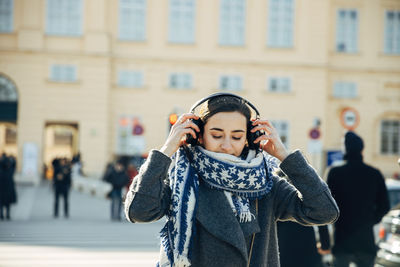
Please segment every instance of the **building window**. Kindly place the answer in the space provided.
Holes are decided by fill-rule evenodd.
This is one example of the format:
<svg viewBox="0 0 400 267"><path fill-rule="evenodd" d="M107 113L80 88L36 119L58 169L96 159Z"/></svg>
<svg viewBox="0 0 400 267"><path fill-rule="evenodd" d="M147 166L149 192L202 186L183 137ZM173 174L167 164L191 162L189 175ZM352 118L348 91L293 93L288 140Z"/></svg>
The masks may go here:
<svg viewBox="0 0 400 267"><path fill-rule="evenodd" d="M192 87L192 75L188 73L171 73L169 77L169 87L175 89L191 89Z"/></svg>
<svg viewBox="0 0 400 267"><path fill-rule="evenodd" d="M338 82L334 82L333 89L333 96L336 98L355 98L358 96L357 89L357 84L353 82L344 82L340 81Z"/></svg>
<svg viewBox="0 0 400 267"><path fill-rule="evenodd" d="M275 127L279 134L283 144L284 144L286 148L289 148L289 125L288 121L282 120L271 120L272 125Z"/></svg>
<svg viewBox="0 0 400 267"><path fill-rule="evenodd" d="M121 40L138 41L145 41L146 25L146 0L119 0L119 37Z"/></svg>
<svg viewBox="0 0 400 267"><path fill-rule="evenodd" d="M242 77L235 75L224 75L220 77L220 81L219 88L220 90L233 91L239 91L243 90L242 85Z"/></svg>
<svg viewBox="0 0 400 267"><path fill-rule="evenodd" d="M50 35L69 36L78 36L82 35L82 7L83 3L82 0L47 0L47 12L46 33Z"/></svg>
<svg viewBox="0 0 400 267"><path fill-rule="evenodd" d="M246 4L245 0L220 0L220 18L219 41L220 45L225 45L240 46L244 45L245 41L245 22Z"/></svg>
<svg viewBox="0 0 400 267"><path fill-rule="evenodd" d="M13 30L13 0L0 0L0 33L5 33L12 32Z"/></svg>
<svg viewBox="0 0 400 267"><path fill-rule="evenodd" d="M351 9L340 9L337 11L336 32L336 51L341 52L353 53L357 52L358 48L358 14L357 10Z"/></svg>
<svg viewBox="0 0 400 267"><path fill-rule="evenodd" d="M385 34L384 47L385 53L392 54L400 54L400 11L388 11L386 12L385 23Z"/></svg>
<svg viewBox="0 0 400 267"><path fill-rule="evenodd" d="M0 102L15 102L19 99L18 98L16 87L10 80L5 77L1 75L0 76Z"/></svg>
<svg viewBox="0 0 400 267"><path fill-rule="evenodd" d="M189 44L194 43L195 39L195 0L170 0L169 5L169 42L174 43L180 43Z"/></svg>
<svg viewBox="0 0 400 267"><path fill-rule="evenodd" d="M291 82L290 78L284 77L270 77L268 80L267 87L269 92L286 93L290 92L291 90Z"/></svg>
<svg viewBox="0 0 400 267"><path fill-rule="evenodd" d="M12 145L17 143L17 131L16 127L6 127L5 136L5 144Z"/></svg>
<svg viewBox="0 0 400 267"><path fill-rule="evenodd" d="M294 14L294 0L270 0L269 3L268 28L268 32L267 45L271 47L283 47L285 48L293 46L293 36Z"/></svg>
<svg viewBox="0 0 400 267"><path fill-rule="evenodd" d="M142 72L136 71L132 71L122 70L118 72L118 86L123 87L129 87L138 88L143 87L143 76Z"/></svg>
<svg viewBox="0 0 400 267"><path fill-rule="evenodd" d="M383 120L381 123L381 146L380 150L382 154L395 155L400 155L400 120Z"/></svg>
<svg viewBox="0 0 400 267"><path fill-rule="evenodd" d="M67 65L55 64L51 66L50 73L50 79L51 81L60 82L76 82L77 80L77 69L75 65Z"/></svg>

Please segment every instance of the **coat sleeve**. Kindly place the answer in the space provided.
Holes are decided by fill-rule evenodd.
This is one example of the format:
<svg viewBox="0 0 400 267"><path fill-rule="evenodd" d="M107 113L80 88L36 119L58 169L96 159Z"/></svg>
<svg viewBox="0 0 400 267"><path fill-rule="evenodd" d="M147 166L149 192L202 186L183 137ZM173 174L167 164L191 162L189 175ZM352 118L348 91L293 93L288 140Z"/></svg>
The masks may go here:
<svg viewBox="0 0 400 267"><path fill-rule="evenodd" d="M170 203L171 191L167 183L167 175L171 160L168 156L156 150L152 150L149 154L149 156L141 168L139 173L135 178L129 188L125 202L125 214L128 220L132 222L149 222L157 220L163 217L167 211Z"/></svg>
<svg viewBox="0 0 400 267"><path fill-rule="evenodd" d="M303 225L320 225L332 223L337 220L339 214L339 210L335 201L331 195L330 191L326 183L320 178L316 172L307 162L299 150L297 150L289 155L280 165L281 170L286 174L290 181L289 183L285 178L277 179L275 187L275 207L274 205L276 219L284 221L288 220L297 222Z"/></svg>
<svg viewBox="0 0 400 267"><path fill-rule="evenodd" d="M382 219L385 214L390 210L390 204L389 200L388 193L384 179L384 178L380 171L376 170L377 182L377 192L376 201L375 220L375 224L379 223Z"/></svg>

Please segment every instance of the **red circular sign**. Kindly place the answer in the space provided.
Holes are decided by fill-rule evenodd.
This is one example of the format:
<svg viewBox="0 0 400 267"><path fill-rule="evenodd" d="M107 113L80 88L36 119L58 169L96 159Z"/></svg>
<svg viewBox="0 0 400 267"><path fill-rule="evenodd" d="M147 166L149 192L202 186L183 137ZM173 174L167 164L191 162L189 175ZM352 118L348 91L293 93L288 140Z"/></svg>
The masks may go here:
<svg viewBox="0 0 400 267"><path fill-rule="evenodd" d="M340 116L340 121L343 127L349 130L353 130L358 126L360 119L359 113L354 108L348 107L343 109L342 110Z"/></svg>
<svg viewBox="0 0 400 267"><path fill-rule="evenodd" d="M310 130L309 135L311 139L319 139L319 138L321 134L319 130L320 129L314 128Z"/></svg>

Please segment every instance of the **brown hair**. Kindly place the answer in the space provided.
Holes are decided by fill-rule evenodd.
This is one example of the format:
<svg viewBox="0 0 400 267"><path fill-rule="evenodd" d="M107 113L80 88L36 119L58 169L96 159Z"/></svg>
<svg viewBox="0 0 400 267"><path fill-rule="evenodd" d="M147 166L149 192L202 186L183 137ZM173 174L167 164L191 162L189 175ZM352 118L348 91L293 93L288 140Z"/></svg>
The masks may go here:
<svg viewBox="0 0 400 267"><path fill-rule="evenodd" d="M238 112L245 116L248 121L250 120L251 116L251 112L245 101L236 97L228 96L218 96L211 99L207 101L206 105L203 105L200 110L199 115L204 124L207 122L210 117L218 113L223 112Z"/></svg>

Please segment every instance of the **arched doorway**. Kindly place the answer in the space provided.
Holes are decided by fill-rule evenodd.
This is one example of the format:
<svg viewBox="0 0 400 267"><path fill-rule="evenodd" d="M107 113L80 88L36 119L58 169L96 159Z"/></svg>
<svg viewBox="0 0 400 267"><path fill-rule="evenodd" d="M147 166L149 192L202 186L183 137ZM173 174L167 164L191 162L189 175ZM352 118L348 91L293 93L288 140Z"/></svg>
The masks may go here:
<svg viewBox="0 0 400 267"><path fill-rule="evenodd" d="M17 157L18 150L17 141L17 122L18 100L18 96L17 89L15 83L8 78L4 75L0 73L0 149L0 153L5 153Z"/></svg>
<svg viewBox="0 0 400 267"><path fill-rule="evenodd" d="M45 126L44 139L44 159L43 161L46 168L46 178L50 179L52 176L52 161L57 158L66 158L67 160L71 160L73 156L78 153L79 139L78 141L79 134L78 123L52 122L47 122Z"/></svg>

